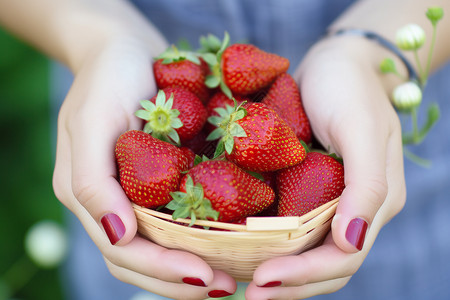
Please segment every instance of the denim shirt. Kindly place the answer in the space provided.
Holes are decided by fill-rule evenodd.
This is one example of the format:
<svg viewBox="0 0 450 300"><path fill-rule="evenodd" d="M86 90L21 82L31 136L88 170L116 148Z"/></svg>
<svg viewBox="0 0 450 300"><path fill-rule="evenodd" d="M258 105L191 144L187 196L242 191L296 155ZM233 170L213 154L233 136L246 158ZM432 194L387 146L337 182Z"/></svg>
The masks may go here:
<svg viewBox="0 0 450 300"><path fill-rule="evenodd" d="M419 122L423 122L429 102L439 102L442 116L423 144L409 148L416 154L432 160L432 169L425 169L405 159L405 168L407 188L407 203L403 210L388 224L382 229L362 266L345 287L334 294L317 296L313 299L358 299L375 300L450 299L450 139L448 133L450 124L450 64L433 74L424 92L423 108L419 113ZM172 44L186 38L194 47L198 46L198 36L210 33L222 37L225 30L229 32L233 42L246 41L268 51L287 57L291 63L290 73L296 67L310 46L323 36L328 25L354 1L346 0L316 0L312 1L302 0L160 0L156 1L134 0L134 4L148 17ZM108 273L99 252L76 220L71 220L74 250L67 265L66 274L70 288L69 299L129 299L137 288L118 282ZM71 79L66 70L56 66L54 70L54 98L56 102L62 101ZM93 261L88 261L85 257L91 257ZM153 299L163 299L155 295Z"/></svg>

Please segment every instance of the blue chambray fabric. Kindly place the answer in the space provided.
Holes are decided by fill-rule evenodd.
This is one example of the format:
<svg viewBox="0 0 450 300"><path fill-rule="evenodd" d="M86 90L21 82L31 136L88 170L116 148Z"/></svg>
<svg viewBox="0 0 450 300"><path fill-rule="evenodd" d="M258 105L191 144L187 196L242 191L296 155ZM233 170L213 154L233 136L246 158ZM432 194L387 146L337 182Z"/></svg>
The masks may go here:
<svg viewBox="0 0 450 300"><path fill-rule="evenodd" d="M433 161L433 169L424 169L405 159L405 169L408 193L406 207L380 233L372 249L362 266L345 287L336 293L318 296L312 299L415 300L428 299L443 300L450 299L450 216L450 139L448 133L450 126L450 64L432 75L425 91L423 109L420 113L419 121L423 121L426 106L431 102L438 102L443 116L423 144L410 148L413 152ZM194 47L198 47L198 36L210 33L222 37L225 30L229 32L233 42L247 41L263 49L290 58L292 72L312 44L322 37L328 25L354 1L346 0L209 0L134 0L136 7L154 23L170 42L176 43L181 39L187 39ZM130 299L139 289L116 280L107 271L100 253L75 218L69 214L68 218L71 231L72 252L64 271L68 299ZM56 109L63 99L72 79L71 74L59 65L55 65L53 71L53 97ZM151 299L167 299L154 294ZM409 126L406 119L403 126Z"/></svg>

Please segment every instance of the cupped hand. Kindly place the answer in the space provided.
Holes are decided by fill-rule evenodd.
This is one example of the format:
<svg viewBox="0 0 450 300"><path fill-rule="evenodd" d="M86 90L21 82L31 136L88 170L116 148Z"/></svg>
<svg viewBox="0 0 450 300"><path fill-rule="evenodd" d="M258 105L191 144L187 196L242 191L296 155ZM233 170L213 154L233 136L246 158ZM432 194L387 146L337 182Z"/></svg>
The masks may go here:
<svg viewBox="0 0 450 300"><path fill-rule="evenodd" d="M208 291L217 290L232 293L236 290L236 283L232 278L223 272L212 270L207 263L195 255L181 251L169 250L144 239L138 235L136 217L129 201L118 182L114 150L116 141L120 134L130 129L141 129L142 123L133 113L139 108L139 101L153 96L157 93L152 71L152 53L148 44L136 38L130 37L115 37L92 51L75 73L75 80L64 102L59 115L58 124L57 151L54 175L54 189L58 199L76 215L101 252L110 271L114 276L123 281L164 296L176 299L203 299L208 297ZM166 45L152 45L153 52L162 52Z"/></svg>
<svg viewBox="0 0 450 300"><path fill-rule="evenodd" d="M313 132L323 146L331 152L335 152L343 158L345 171L345 189L341 195L331 229L323 244L318 247L298 255L275 258L265 262L255 271L253 279L246 291L246 299L304 299L315 295L330 293L341 289L362 264L382 227L403 208L406 197L400 123L388 97L391 82L387 83L378 71L378 65L384 55L390 55L379 46L358 37L338 37L324 40L311 49L297 70L294 76L299 84L305 109L310 119Z"/></svg>

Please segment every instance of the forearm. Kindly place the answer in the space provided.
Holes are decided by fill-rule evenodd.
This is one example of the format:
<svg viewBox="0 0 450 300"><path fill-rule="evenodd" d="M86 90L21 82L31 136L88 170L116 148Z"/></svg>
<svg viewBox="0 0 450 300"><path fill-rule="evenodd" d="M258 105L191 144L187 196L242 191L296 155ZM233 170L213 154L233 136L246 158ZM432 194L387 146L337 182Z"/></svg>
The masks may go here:
<svg viewBox="0 0 450 300"><path fill-rule="evenodd" d="M85 58L108 42L125 37L130 37L145 42L154 57L166 48L166 42L156 29L126 1L120 0L27 0L15 1L1 0L0 5L0 24L20 38L34 46L46 54L62 62L75 72L80 68Z"/></svg>
<svg viewBox="0 0 450 300"><path fill-rule="evenodd" d="M433 30L431 24L425 15L426 10L431 6L441 6L444 10L444 18L439 22L438 27L435 47L431 66L431 70L435 70L450 59L450 43L446 42L450 34L450 1L446 0L437 0L432 3L421 0L360 0L352 6L335 21L330 27L331 32L346 28L358 28L373 31L393 42L395 41L396 30L410 23L416 23L423 28L426 34L426 40L421 50L418 51L419 59L425 63L428 53L425 49L429 49ZM413 64L414 62L413 53L409 51L404 53Z"/></svg>

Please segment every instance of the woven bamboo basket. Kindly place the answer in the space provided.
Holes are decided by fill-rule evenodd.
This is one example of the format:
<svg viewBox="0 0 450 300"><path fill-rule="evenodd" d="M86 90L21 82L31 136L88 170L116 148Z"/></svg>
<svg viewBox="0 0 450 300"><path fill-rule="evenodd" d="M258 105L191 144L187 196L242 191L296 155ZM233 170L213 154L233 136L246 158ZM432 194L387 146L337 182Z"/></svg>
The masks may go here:
<svg viewBox="0 0 450 300"><path fill-rule="evenodd" d="M226 272L237 280L245 282L251 280L255 269L264 261L273 257L298 254L312 248L321 242L330 229L332 219L334 215L339 198L337 198L300 217L248 217L245 225L202 220L197 220L194 225L210 227L207 229L195 227L189 227L185 225L190 223L191 219L178 219L174 223L171 215L149 209L133 204L138 223L138 229L139 233L154 242L167 248L184 250L195 254L204 259L212 268L222 270Z"/></svg>

